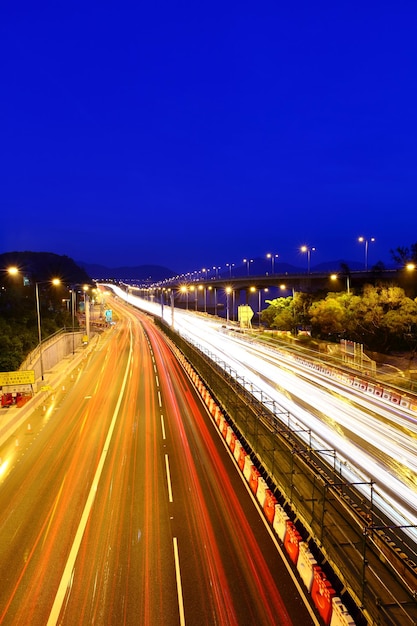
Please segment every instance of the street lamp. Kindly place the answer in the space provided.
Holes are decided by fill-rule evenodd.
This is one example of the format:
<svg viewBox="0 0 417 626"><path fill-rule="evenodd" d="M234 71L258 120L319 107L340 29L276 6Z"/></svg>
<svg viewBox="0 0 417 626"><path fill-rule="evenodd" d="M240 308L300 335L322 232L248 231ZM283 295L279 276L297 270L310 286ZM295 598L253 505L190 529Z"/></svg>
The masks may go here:
<svg viewBox="0 0 417 626"><path fill-rule="evenodd" d="M188 289L186 285L182 285L180 288L180 292L184 294L185 292L186 296L186 309L188 312Z"/></svg>
<svg viewBox="0 0 417 626"><path fill-rule="evenodd" d="M362 236L361 235L358 239L359 242L364 243L365 243L365 271L369 270L368 269L368 251L369 243L374 242L375 242L375 238L373 237L372 236L369 240L365 238Z"/></svg>
<svg viewBox="0 0 417 626"><path fill-rule="evenodd" d="M232 287L228 286L227 286L225 290L226 294L226 305L227 315L226 320L227 318L227 323L229 323L230 317L230 304L229 300L230 294L233 292Z"/></svg>
<svg viewBox="0 0 417 626"><path fill-rule="evenodd" d="M350 291L350 278L348 274L346 276L346 291L349 295ZM338 280L338 275L336 274L331 274L330 277L331 280L334 281Z"/></svg>
<svg viewBox="0 0 417 626"><path fill-rule="evenodd" d="M35 285L36 308L37 314L38 336L39 348L39 354L41 373L41 379L44 380L43 354L42 353L42 344L41 321L40 307L39 290L39 284L47 283L51 282L52 284L56 286L60 284L60 279L56 278L51 281L46 281L36 282Z"/></svg>
<svg viewBox="0 0 417 626"><path fill-rule="evenodd" d="M247 274L249 277L250 270L249 272L250 264L251 263L253 263L253 259L245 259L247 258L243 259L243 262L246 263L247 269Z"/></svg>
<svg viewBox="0 0 417 626"><path fill-rule="evenodd" d="M233 263L226 263L226 267L230 268L229 269L229 273L231 279L232 277L232 268L233 268L235 264Z"/></svg>
<svg viewBox="0 0 417 626"><path fill-rule="evenodd" d="M307 260L308 270L308 274L310 274L310 268L311 256L311 252L316 250L315 247L311 247L304 245L299 249L304 253L307 253Z"/></svg>
<svg viewBox="0 0 417 626"><path fill-rule="evenodd" d="M278 258L279 254L267 253L266 257L271 259L272 276L275 272L274 270L275 258Z"/></svg>
<svg viewBox="0 0 417 626"><path fill-rule="evenodd" d="M255 293L258 291L258 325L260 329L261 323L261 296L262 290L261 288L257 289L255 286L251 286L253 287L250 287L250 292ZM265 288L264 291L267 292L269 288Z"/></svg>

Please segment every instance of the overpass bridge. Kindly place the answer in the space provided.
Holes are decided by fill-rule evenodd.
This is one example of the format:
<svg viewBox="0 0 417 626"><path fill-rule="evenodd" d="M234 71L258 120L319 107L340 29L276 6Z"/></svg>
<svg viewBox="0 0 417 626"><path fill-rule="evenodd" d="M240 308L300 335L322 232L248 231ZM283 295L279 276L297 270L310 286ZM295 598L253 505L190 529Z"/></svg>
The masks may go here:
<svg viewBox="0 0 417 626"><path fill-rule="evenodd" d="M236 319L236 308L242 304L249 304L256 313L265 308L265 301L280 297L293 296L297 293L359 292L367 284L383 284L397 286L403 288L407 296L413 298L417 297L417 271L402 269L380 269L331 272L266 273L254 275L220 274L209 278L200 272L180 275L159 282L143 281L122 281L127 291L135 292L143 298L168 305L174 300L177 307L225 316L228 308L230 320Z"/></svg>

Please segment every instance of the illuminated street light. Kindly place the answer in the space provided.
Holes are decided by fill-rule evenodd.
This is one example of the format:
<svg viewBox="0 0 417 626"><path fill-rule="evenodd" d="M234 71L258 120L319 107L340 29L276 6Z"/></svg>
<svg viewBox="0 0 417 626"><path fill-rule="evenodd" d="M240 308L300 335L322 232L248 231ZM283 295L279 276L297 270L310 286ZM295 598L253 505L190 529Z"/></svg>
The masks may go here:
<svg viewBox="0 0 417 626"><path fill-rule="evenodd" d="M253 263L253 259L245 259L247 258L243 259L243 262L246 263L247 269L247 274L249 277L250 269L250 263Z"/></svg>
<svg viewBox="0 0 417 626"><path fill-rule="evenodd" d="M272 276L275 272L274 267L275 263L275 259L278 258L279 254L267 253L266 257L271 259Z"/></svg>
<svg viewBox="0 0 417 626"><path fill-rule="evenodd" d="M254 285L250 287L250 292L255 293L258 291L258 325L260 329L261 323L261 300L262 288L257 289ZM268 288L266 288L262 289L266 292L268 292Z"/></svg>
<svg viewBox="0 0 417 626"><path fill-rule="evenodd" d="M369 243L374 242L375 242L375 238L373 237L372 236L369 240L365 238L362 236L361 235L358 239L359 242L364 243L365 243L365 271L369 270L368 269L368 251Z"/></svg>
<svg viewBox="0 0 417 626"><path fill-rule="evenodd" d="M230 268L229 269L229 273L231 279L232 276L232 268L233 268L235 264L233 263L226 263L226 267Z"/></svg>
<svg viewBox="0 0 417 626"><path fill-rule="evenodd" d="M42 351L42 344L41 321L40 307L39 294L39 284L47 283L51 283L55 286L59 285L61 281L57 277L51 281L46 281L36 282L35 285L36 308L37 314L38 336L39 348L39 354L41 373L41 379L44 380L43 356Z"/></svg>
<svg viewBox="0 0 417 626"><path fill-rule="evenodd" d="M349 275L346 275L346 291L349 295L350 291L350 279ZM339 279L338 275L334 273L330 275L330 279L333 281L335 281Z"/></svg>
<svg viewBox="0 0 417 626"><path fill-rule="evenodd" d="M233 292L232 287L228 286L227 286L225 290L226 294L226 308L227 314L226 319L228 324L229 323L230 317L230 305L229 300L230 294Z"/></svg>
<svg viewBox="0 0 417 626"><path fill-rule="evenodd" d="M13 276L19 274L19 270L16 266L12 266L8 268L7 267L7 272L11 275Z"/></svg>
<svg viewBox="0 0 417 626"><path fill-rule="evenodd" d="M310 274L310 268L311 256L311 252L316 250L315 247L311 247L304 245L299 249L304 253L307 253L307 258L308 274Z"/></svg>
<svg viewBox="0 0 417 626"><path fill-rule="evenodd" d="M185 292L186 296L186 310L188 310L188 289L186 285L182 285L180 288L180 292L184 294Z"/></svg>

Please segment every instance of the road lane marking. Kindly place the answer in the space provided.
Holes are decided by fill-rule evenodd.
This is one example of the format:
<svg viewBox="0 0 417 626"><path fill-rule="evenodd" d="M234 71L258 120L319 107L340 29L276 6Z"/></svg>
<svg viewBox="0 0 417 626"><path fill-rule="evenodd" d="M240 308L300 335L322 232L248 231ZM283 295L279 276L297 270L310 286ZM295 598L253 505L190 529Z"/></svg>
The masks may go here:
<svg viewBox="0 0 417 626"><path fill-rule="evenodd" d="M168 488L169 500L172 504L173 500L171 484L170 470L169 463L168 455L166 453L165 455L165 459L166 471Z"/></svg>
<svg viewBox="0 0 417 626"><path fill-rule="evenodd" d="M161 422L162 434L164 441L166 438L165 427L164 422L164 418L162 413L160 417L161 418Z"/></svg>
<svg viewBox="0 0 417 626"><path fill-rule="evenodd" d="M174 558L175 562L175 567L177 587L178 603L179 607L180 625L183 626L185 625L185 620L183 599L181 577L179 561L178 545L177 538L173 537Z"/></svg>
<svg viewBox="0 0 417 626"><path fill-rule="evenodd" d="M95 498L106 458L117 420L125 389L127 382L129 370L133 352L132 349L132 332L130 327L130 347L129 356L121 388L118 399L103 449L93 480L74 540L55 598L47 624L47 626L56 626L67 591L72 584L72 579L74 566L89 517Z"/></svg>

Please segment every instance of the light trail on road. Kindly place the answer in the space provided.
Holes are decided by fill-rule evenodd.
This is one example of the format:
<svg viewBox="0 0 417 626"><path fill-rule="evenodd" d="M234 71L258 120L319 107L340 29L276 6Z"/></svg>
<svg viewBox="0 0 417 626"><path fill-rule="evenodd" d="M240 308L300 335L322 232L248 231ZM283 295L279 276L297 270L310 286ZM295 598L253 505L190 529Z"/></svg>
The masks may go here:
<svg viewBox="0 0 417 626"><path fill-rule="evenodd" d="M268 347L243 339L235 333L224 332L224 321L179 310L147 301L129 294L129 303L155 315L161 316L183 336L206 353L234 370L236 374L255 386L282 409L282 413L290 413L295 424L309 430L316 439L317 449L334 449L343 467L345 479L352 483L373 481L373 497L375 502L395 525L407 527L404 531L417 543L417 420L405 411L401 412L397 407L392 409L377 400L359 399L346 388L344 392L339 384L328 378L324 384L323 378L289 359L285 360ZM120 298L127 299L127 295L121 288L109 285ZM359 490L369 499L370 488L358 486ZM308 445L310 435L303 436Z"/></svg>
<svg viewBox="0 0 417 626"><path fill-rule="evenodd" d="M255 624L266 625L319 624L303 589L296 585L280 557L270 529L264 521L208 413L171 348L148 317L120 303L120 322L101 337L72 384L57 392L51 409L40 409L31 416L30 443L4 475L0 490L1 515L0 520L0 625L31 624L30 626L88 624L163 626L191 624ZM7 441L1 453L11 446Z"/></svg>

